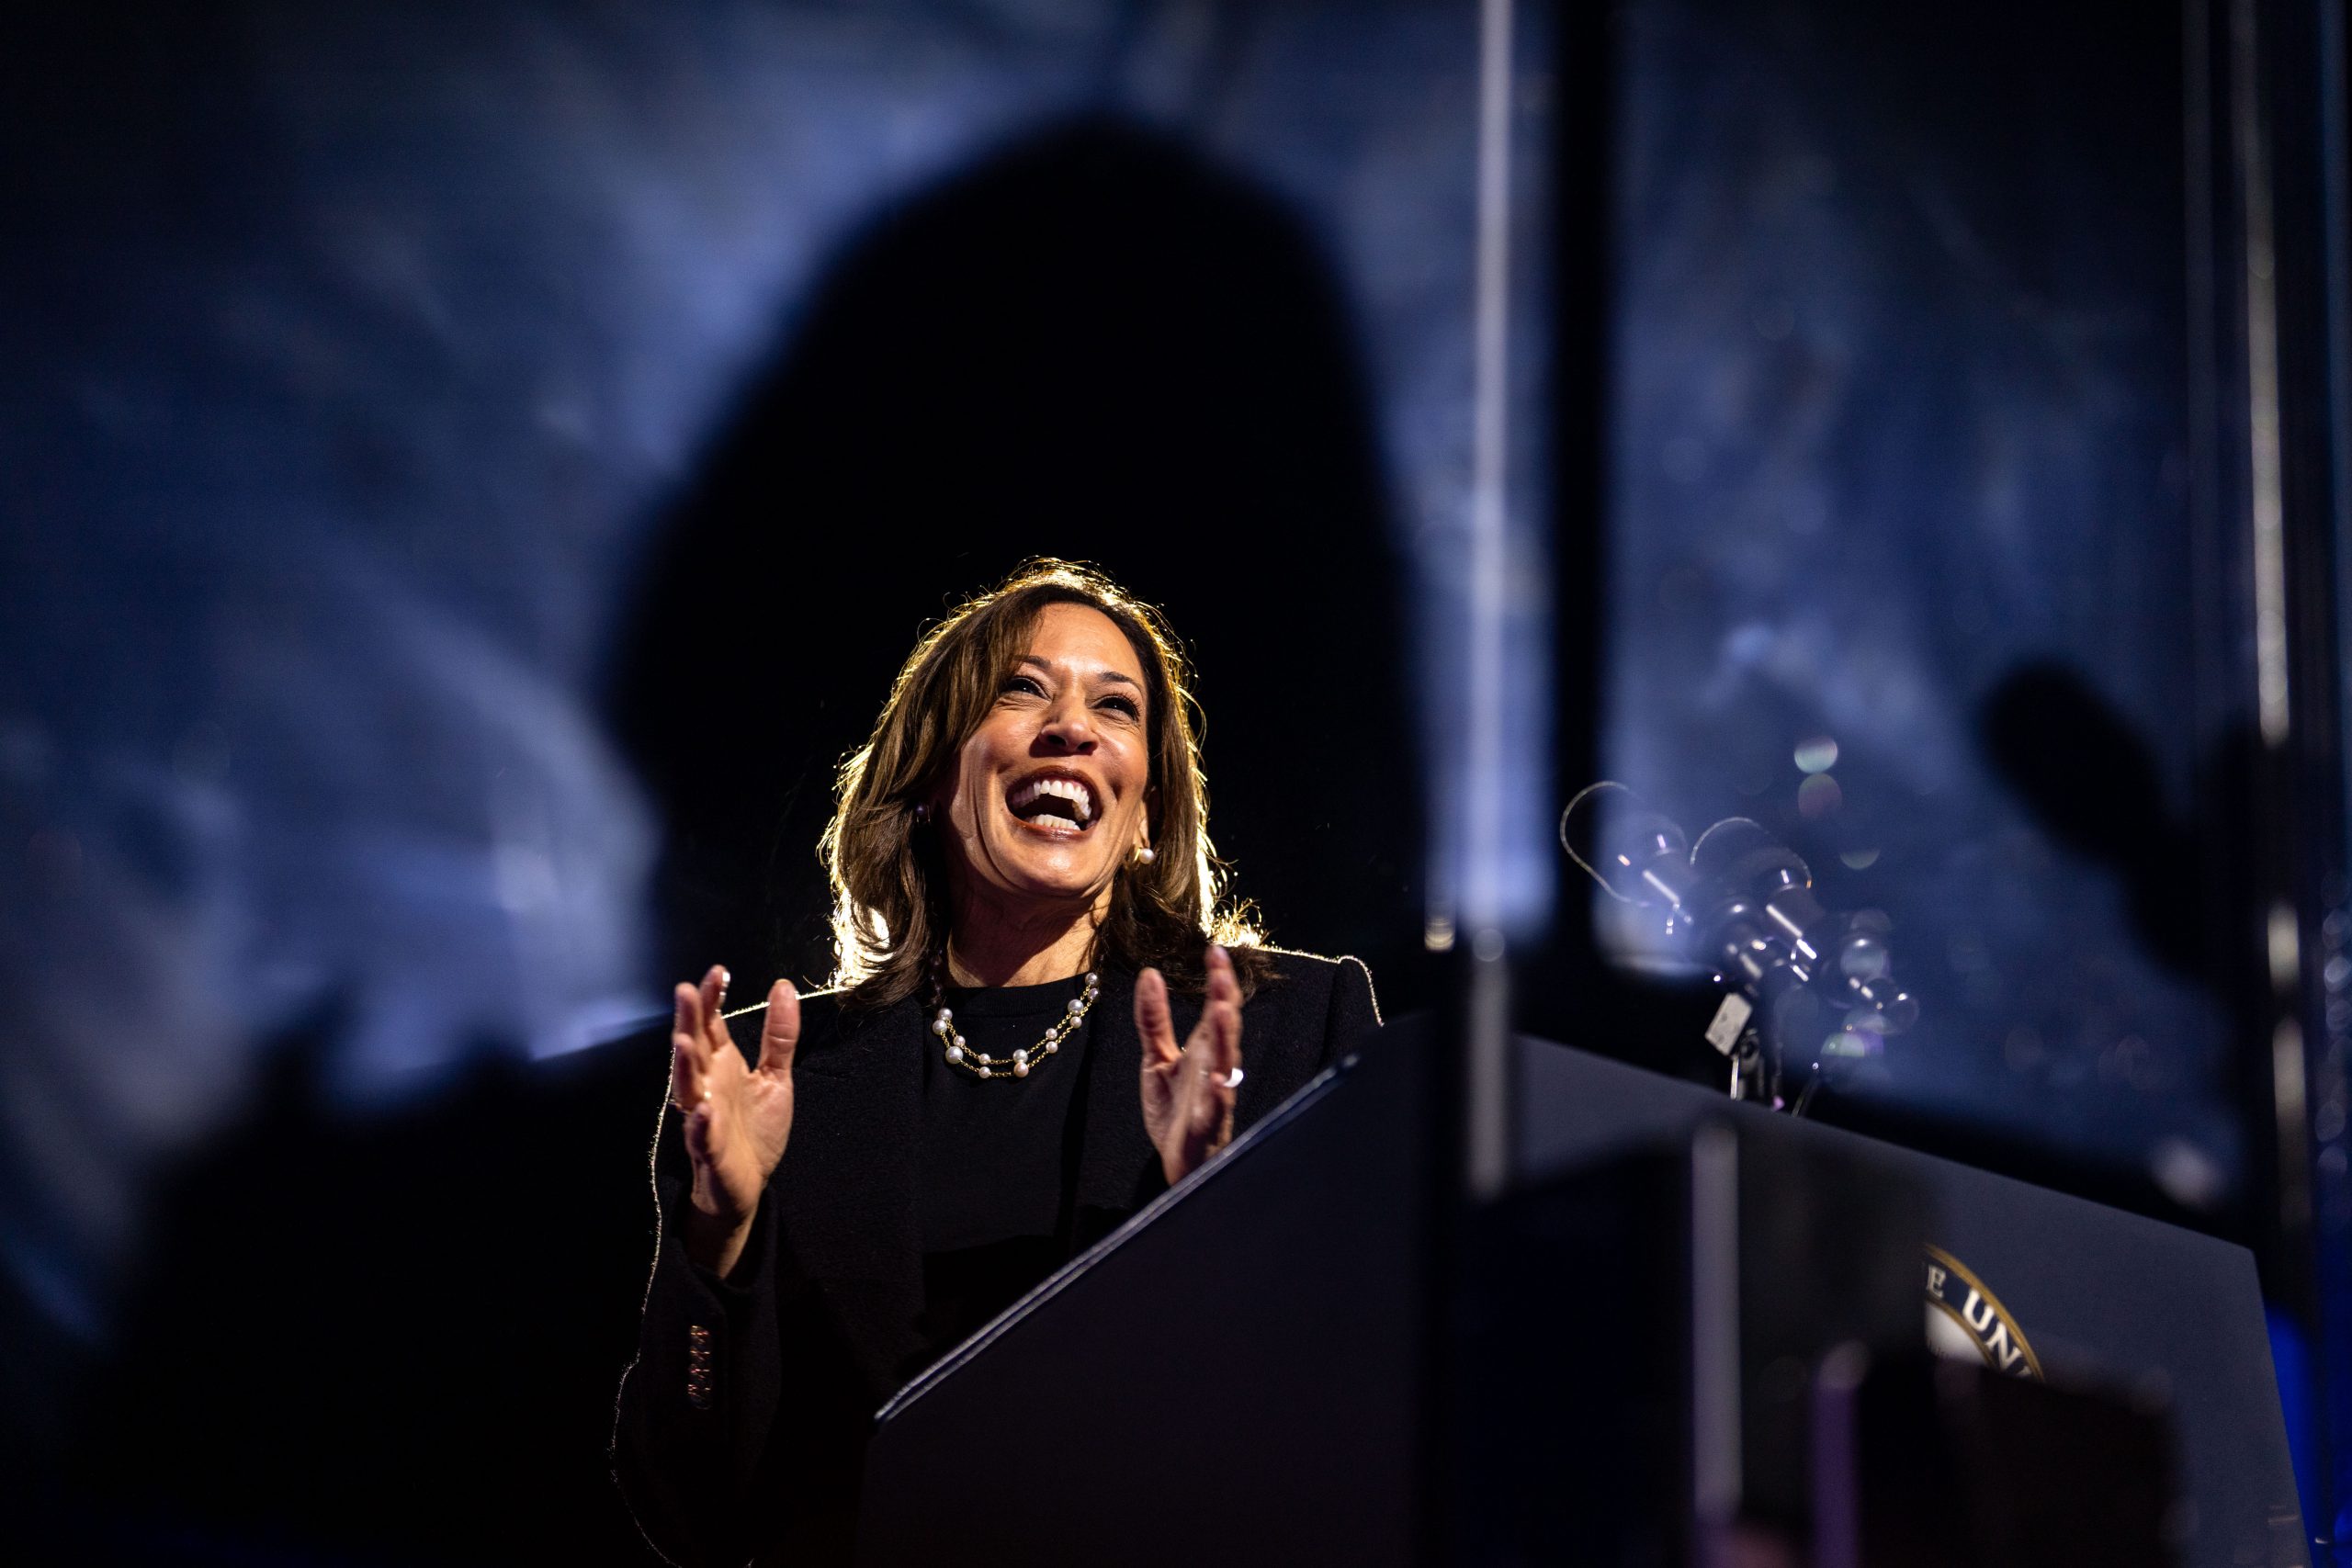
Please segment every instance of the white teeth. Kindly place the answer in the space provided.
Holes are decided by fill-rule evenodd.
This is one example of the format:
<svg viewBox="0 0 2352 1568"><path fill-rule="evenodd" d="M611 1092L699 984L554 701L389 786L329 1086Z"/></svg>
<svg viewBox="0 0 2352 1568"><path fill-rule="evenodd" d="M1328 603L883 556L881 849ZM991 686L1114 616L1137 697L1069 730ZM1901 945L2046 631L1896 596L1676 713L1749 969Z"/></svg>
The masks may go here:
<svg viewBox="0 0 2352 1568"><path fill-rule="evenodd" d="M1009 798L1009 806L1017 812L1046 795L1070 800L1077 808L1077 819L1081 826L1091 823L1096 814L1091 791L1083 784L1074 779L1060 777L1045 777L1033 780L1016 789Z"/></svg>

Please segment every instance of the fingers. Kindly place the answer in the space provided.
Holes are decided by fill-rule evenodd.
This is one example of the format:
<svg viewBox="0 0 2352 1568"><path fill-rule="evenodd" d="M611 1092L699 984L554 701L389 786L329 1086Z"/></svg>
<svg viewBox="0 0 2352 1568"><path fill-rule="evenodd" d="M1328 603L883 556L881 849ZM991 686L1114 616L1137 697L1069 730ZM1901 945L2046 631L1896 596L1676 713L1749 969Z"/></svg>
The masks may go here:
<svg viewBox="0 0 2352 1568"><path fill-rule="evenodd" d="M712 1069L718 1051L731 1044L721 1013L729 974L723 966L713 965L698 986L681 984L674 988L673 1002L672 1100L680 1109L690 1112L708 1100Z"/></svg>
<svg viewBox="0 0 2352 1568"><path fill-rule="evenodd" d="M708 1062L701 1036L701 998L695 987L681 984L674 990L672 1077L672 1100L680 1110L690 1111L705 1097Z"/></svg>
<svg viewBox="0 0 2352 1568"><path fill-rule="evenodd" d="M713 965L706 974L698 990L701 1016L700 1036L713 1052L732 1043L724 1021L724 1007L726 991L731 976L723 965Z"/></svg>
<svg viewBox="0 0 2352 1568"><path fill-rule="evenodd" d="M1145 1065L1163 1066L1177 1061L1181 1055L1175 1037L1165 979L1156 968L1145 968L1138 976L1136 985L1135 1015L1137 1032L1141 1040Z"/></svg>
<svg viewBox="0 0 2352 1568"><path fill-rule="evenodd" d="M1204 1013L1202 1032L1205 1035L1202 1048L1203 1070L1222 1083L1231 1079L1235 1069L1240 1066L1240 1010L1229 1001L1212 1001Z"/></svg>
<svg viewBox="0 0 2352 1568"><path fill-rule="evenodd" d="M1213 1000L1206 1009L1187 1055L1195 1061L1203 1081L1196 1103L1196 1125L1205 1131L1229 1120L1235 1101L1240 1056L1239 1044L1240 1024L1238 1010L1230 1001Z"/></svg>
<svg viewBox="0 0 2352 1568"><path fill-rule="evenodd" d="M1220 944L1211 944L1207 951L1206 966L1208 979L1207 997L1211 1004L1223 1003L1234 1010L1237 1021L1241 999L1239 985L1229 953Z"/></svg>
<svg viewBox="0 0 2352 1568"><path fill-rule="evenodd" d="M1233 1134L1237 1087L1240 1077L1241 992L1229 954L1214 944L1207 950L1204 1006L1182 1050L1177 1049L1164 976L1147 969L1136 979L1136 1018L1143 1046L1143 1094L1146 1118L1170 1182L1180 1180L1226 1146Z"/></svg>
<svg viewBox="0 0 2352 1568"><path fill-rule="evenodd" d="M1207 983L1204 1010L1186 1043L1186 1051L1205 1069L1224 1073L1238 1065L1240 1025L1240 998L1238 984L1228 955L1218 945L1209 947L1206 964ZM1231 1060L1212 1060L1213 1053L1229 1052Z"/></svg>
<svg viewBox="0 0 2352 1568"><path fill-rule="evenodd" d="M1193 1102L1193 1127L1212 1153L1230 1140L1241 1061L1241 1021L1239 987L1229 957L1220 946L1211 945L1208 955L1207 1002L1188 1054L1195 1057L1204 1079Z"/></svg>
<svg viewBox="0 0 2352 1568"><path fill-rule="evenodd" d="M777 979L769 992L762 1036L758 1072L771 1076L789 1076L800 1032L800 1010L797 990L788 980Z"/></svg>

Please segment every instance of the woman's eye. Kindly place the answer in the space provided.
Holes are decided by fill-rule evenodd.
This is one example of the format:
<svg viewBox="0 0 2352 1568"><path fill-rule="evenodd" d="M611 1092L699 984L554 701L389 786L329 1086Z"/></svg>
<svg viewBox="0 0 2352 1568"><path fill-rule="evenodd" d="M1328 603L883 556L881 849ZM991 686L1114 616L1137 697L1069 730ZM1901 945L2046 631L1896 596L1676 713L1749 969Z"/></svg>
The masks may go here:
<svg viewBox="0 0 2352 1568"><path fill-rule="evenodd" d="M1019 693L1040 696L1044 694L1043 688L1034 678L1024 675L1014 675L1008 678L1002 689L1005 694Z"/></svg>
<svg viewBox="0 0 2352 1568"><path fill-rule="evenodd" d="M1123 696L1114 696L1103 700L1101 705L1116 710L1130 719L1139 718L1139 708L1133 699Z"/></svg>

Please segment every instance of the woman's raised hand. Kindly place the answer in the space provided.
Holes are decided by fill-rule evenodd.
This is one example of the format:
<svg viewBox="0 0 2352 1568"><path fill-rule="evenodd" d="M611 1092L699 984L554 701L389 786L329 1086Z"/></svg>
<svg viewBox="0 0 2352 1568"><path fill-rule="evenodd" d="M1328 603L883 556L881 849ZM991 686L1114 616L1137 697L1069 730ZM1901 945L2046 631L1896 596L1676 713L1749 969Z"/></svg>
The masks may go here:
<svg viewBox="0 0 2352 1568"><path fill-rule="evenodd" d="M1146 968L1136 979L1136 1021L1142 1043L1141 1101L1147 1130L1160 1156L1165 1176L1172 1185L1225 1147L1232 1136L1236 1086L1240 1080L1241 997L1231 962L1222 947L1212 945L1207 952L1208 993L1202 1015L1182 1051L1175 1041L1165 978L1155 969Z"/></svg>
<svg viewBox="0 0 2352 1568"><path fill-rule="evenodd" d="M673 1039L672 1100L684 1116L684 1138L693 1168L692 1201L684 1224L684 1244L693 1261L723 1275L740 1260L763 1190L784 1154L793 1120L794 1096L791 1071L800 1024L797 993L788 981L778 980L769 992L758 1066L750 1066L734 1043L721 1015L727 971L715 965L697 986L677 986Z"/></svg>

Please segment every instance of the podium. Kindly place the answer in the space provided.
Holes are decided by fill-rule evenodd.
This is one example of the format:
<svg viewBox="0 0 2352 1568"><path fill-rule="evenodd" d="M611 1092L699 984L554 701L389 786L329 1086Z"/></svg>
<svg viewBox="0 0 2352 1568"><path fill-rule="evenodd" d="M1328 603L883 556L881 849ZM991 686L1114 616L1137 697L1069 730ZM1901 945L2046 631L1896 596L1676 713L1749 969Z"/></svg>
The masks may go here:
<svg viewBox="0 0 2352 1568"><path fill-rule="evenodd" d="M2212 1238L1752 1106L1543 1041L1515 1042L1521 1181L1502 1202L1462 1214L1434 1201L1424 1111L1430 1022L1409 1020L1380 1032L1104 1242L1071 1262L899 1394L876 1417L861 1506L860 1560L871 1563L1692 1562L1718 1554L1702 1536L1709 1517L1803 1514L1818 1488L1825 1355L1899 1357L1931 1338L1992 1377L2084 1383L2168 1404L2177 1438L2170 1551L2188 1568L2308 1562L2250 1254ZM2007 1480L2065 1499L2064 1454L2021 1476L2008 1453ZM2086 1477L2083 1508L2107 1501Z"/></svg>

